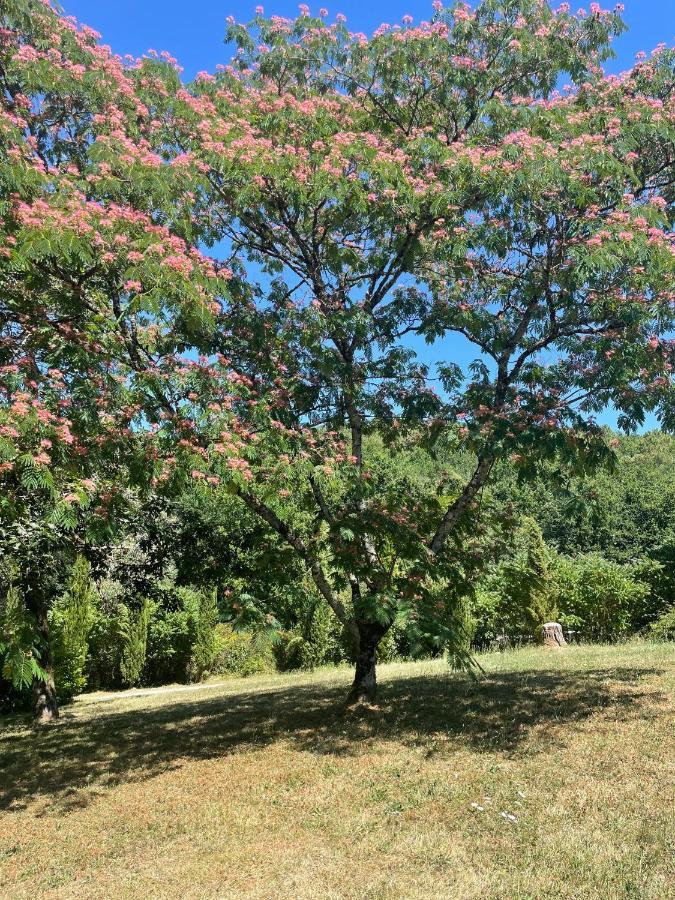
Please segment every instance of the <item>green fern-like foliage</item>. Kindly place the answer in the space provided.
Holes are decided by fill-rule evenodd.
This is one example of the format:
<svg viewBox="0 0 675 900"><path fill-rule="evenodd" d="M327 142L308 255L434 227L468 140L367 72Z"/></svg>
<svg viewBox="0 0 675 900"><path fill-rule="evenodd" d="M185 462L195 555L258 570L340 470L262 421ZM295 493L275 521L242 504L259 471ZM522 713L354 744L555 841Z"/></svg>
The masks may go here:
<svg viewBox="0 0 675 900"><path fill-rule="evenodd" d="M34 620L25 608L20 592L14 585L10 585L6 596L3 613L0 619L0 659L2 659L2 676L17 690L29 688L35 679L44 679L46 675L38 663L39 649L37 634Z"/></svg>

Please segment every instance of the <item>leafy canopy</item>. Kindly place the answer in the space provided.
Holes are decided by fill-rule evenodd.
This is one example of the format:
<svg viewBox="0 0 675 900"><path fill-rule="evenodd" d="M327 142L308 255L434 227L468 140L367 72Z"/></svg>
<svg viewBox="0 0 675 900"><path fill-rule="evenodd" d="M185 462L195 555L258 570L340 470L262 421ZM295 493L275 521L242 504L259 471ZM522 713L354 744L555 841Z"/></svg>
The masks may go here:
<svg viewBox="0 0 675 900"><path fill-rule="evenodd" d="M437 586L465 578L465 543L475 532L480 493L496 460L509 456L527 477L547 458L584 466L610 455L593 415L611 401L628 430L653 409L667 429L675 424L672 387L675 249L672 229L675 161L675 51L661 46L622 76L605 76L601 67L623 26L618 13L592 6L589 16L538 0L482 0L476 6L435 4L431 21L380 27L371 38L302 11L297 20L258 16L248 27L231 22L226 36L238 46L233 62L184 86L171 59L122 60L97 43L97 35L36 0L9 0L0 16L1 155L0 358L0 476L4 485L3 515L20 517L36 507L61 528L117 519L131 488L178 489L186 480L235 496L303 560L320 592L341 620L377 639L403 608L440 627L452 620L455 599L440 600ZM364 440L374 430L394 448L443 456L459 445L475 454L476 469L458 484L449 470L405 500L395 472L374 479ZM406 336L413 334L435 343L445 356L435 372L418 359ZM457 335L474 345L477 357L466 372L452 358ZM229 257L217 263L201 251L218 241Z"/></svg>

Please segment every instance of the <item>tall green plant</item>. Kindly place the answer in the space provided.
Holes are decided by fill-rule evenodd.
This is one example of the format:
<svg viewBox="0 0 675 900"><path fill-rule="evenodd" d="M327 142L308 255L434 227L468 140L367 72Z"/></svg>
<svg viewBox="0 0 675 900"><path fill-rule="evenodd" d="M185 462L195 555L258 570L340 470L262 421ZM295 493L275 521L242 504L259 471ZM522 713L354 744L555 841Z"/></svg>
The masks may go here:
<svg viewBox="0 0 675 900"><path fill-rule="evenodd" d="M39 655L38 636L34 620L26 609L20 592L14 584L10 584L0 616L0 658L2 662L2 677L11 683L15 691L29 688L35 679L46 679L46 674L38 664Z"/></svg>
<svg viewBox="0 0 675 900"><path fill-rule="evenodd" d="M513 537L513 549L509 556L502 561L479 588L473 602L477 639L481 644L504 632L512 637L527 634L535 636L539 635L541 625L556 616L555 589L551 572L551 555L544 541L541 530L536 522L528 516L524 516Z"/></svg>
<svg viewBox="0 0 675 900"><path fill-rule="evenodd" d="M514 557L505 564L503 571L506 604L510 609L506 612L509 618L527 633L537 635L543 623L555 617L556 611L550 568L550 557L539 526L532 518L527 516L522 519L517 538L518 550Z"/></svg>
<svg viewBox="0 0 675 900"><path fill-rule="evenodd" d="M84 556L79 555L73 566L66 591L55 603L49 615L50 631L57 693L61 699L72 697L85 689L87 681L85 666L88 649L88 639L96 611L96 592L91 576L91 566Z"/></svg>
<svg viewBox="0 0 675 900"><path fill-rule="evenodd" d="M215 628L219 620L219 615L216 588L211 590L204 590L200 592L195 641L193 652L194 667L196 678L201 678L210 671L219 649Z"/></svg>
<svg viewBox="0 0 675 900"><path fill-rule="evenodd" d="M120 666L121 674L123 683L128 686L135 686L140 683L145 665L147 650L148 630L152 608L151 602L147 598L143 600L140 610L133 617L126 606L121 605L121 612L123 619L124 646Z"/></svg>

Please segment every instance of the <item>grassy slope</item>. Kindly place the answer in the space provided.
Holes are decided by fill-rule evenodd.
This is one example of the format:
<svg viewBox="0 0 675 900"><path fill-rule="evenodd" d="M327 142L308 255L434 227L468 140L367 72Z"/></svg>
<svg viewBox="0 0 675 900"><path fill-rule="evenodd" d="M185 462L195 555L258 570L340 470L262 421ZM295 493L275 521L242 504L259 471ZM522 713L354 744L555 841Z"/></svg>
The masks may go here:
<svg viewBox="0 0 675 900"><path fill-rule="evenodd" d="M380 710L346 714L340 703L350 672L343 670L232 681L189 692L117 697L111 701L85 695L66 711L58 724L36 734L19 719L0 724L0 895L53 897L462 898L665 898L675 896L673 801L675 646L634 644L621 647L570 648L563 653L527 650L481 657L488 675L479 685L449 672L442 662L382 666Z"/></svg>

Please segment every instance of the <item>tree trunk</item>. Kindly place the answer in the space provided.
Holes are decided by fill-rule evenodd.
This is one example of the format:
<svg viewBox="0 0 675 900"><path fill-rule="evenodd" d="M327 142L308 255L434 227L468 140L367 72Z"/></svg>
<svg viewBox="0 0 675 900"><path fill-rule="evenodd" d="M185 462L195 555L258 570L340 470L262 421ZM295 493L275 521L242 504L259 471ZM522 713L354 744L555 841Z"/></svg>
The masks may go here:
<svg viewBox="0 0 675 900"><path fill-rule="evenodd" d="M47 723L59 717L59 707L54 678L52 654L49 639L49 627L46 612L41 604L36 612L37 623L42 645L40 666L46 674L46 679L38 679L33 683L34 716L35 722L40 724Z"/></svg>
<svg viewBox="0 0 675 900"><path fill-rule="evenodd" d="M36 680L33 685L34 709L34 716L36 723L43 724L51 721L59 717L59 709L54 680L51 662L47 663L43 660L41 665L47 676L45 680Z"/></svg>
<svg viewBox="0 0 675 900"><path fill-rule="evenodd" d="M556 622L547 622L542 627L542 639L545 647L555 649L559 649L567 644L563 634L562 626Z"/></svg>
<svg viewBox="0 0 675 900"><path fill-rule="evenodd" d="M354 704L362 701L373 702L376 696L376 669L377 647L383 635L383 630L380 626L364 625L359 625L359 645L357 653L354 680L348 696L348 702Z"/></svg>

